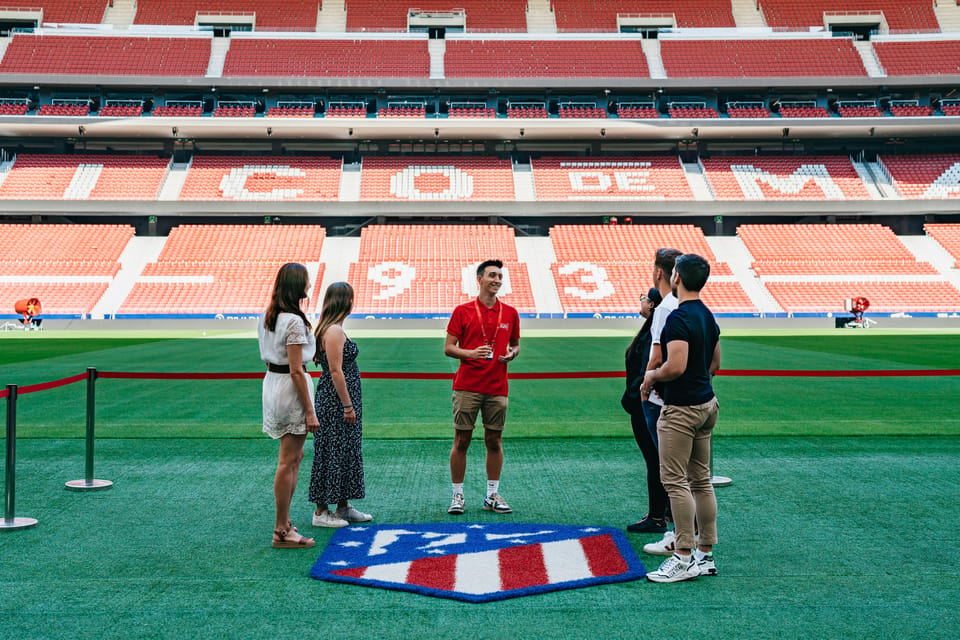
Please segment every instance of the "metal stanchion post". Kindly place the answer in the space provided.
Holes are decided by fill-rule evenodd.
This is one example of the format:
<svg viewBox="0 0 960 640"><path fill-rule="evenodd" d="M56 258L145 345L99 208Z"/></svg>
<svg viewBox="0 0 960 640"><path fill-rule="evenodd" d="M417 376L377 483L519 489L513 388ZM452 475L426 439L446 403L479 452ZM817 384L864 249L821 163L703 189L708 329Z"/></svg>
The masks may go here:
<svg viewBox="0 0 960 640"><path fill-rule="evenodd" d="M97 378L97 370L93 367L88 367L87 390L87 410L85 460L85 479L66 482L66 489L72 491L94 491L110 489L113 484L110 480L94 479L94 435L95 413L95 382Z"/></svg>
<svg viewBox="0 0 960 640"><path fill-rule="evenodd" d="M5 514L3 519L0 523L0 531L11 531L35 527L39 521L33 518L15 517L15 456L16 432L16 409L17 385L8 383L7 388L6 455L5 492Z"/></svg>
<svg viewBox="0 0 960 640"><path fill-rule="evenodd" d="M713 473L714 466L713 449L711 442L710 468L711 472L711 482L714 487L725 487L732 484L732 479L728 477L715 475Z"/></svg>

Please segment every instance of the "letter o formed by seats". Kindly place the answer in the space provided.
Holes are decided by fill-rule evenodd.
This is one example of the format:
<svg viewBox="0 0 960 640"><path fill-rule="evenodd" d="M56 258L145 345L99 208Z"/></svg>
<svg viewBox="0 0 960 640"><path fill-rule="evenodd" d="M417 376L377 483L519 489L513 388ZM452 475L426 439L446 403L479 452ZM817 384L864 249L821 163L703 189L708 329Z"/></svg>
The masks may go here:
<svg viewBox="0 0 960 640"><path fill-rule="evenodd" d="M411 166L403 169L390 177L390 194L402 199L411 200L456 200L469 198L473 195L474 187L474 180L472 176L464 171L454 166L446 165L437 166ZM437 174L447 176L448 180L448 187L442 191L432 192L424 192L419 190L416 185L416 178L425 174Z"/></svg>
<svg viewBox="0 0 960 640"><path fill-rule="evenodd" d="M233 169L221 179L219 187L223 198L239 200L276 201L288 199L294 199L302 195L306 191L302 188L275 188L269 191L251 191L247 189L246 185L249 178L255 175L271 174L281 179L293 177L298 178L306 177L306 173L302 169L284 165L246 165L242 167Z"/></svg>

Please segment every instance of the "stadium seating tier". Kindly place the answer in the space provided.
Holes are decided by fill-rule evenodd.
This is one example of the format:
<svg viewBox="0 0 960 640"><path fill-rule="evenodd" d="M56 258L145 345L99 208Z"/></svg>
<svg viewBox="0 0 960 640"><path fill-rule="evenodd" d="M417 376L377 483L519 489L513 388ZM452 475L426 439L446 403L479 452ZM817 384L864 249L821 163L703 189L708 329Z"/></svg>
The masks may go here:
<svg viewBox="0 0 960 640"><path fill-rule="evenodd" d="M504 78L582 77L587 78L624 77L647 78L650 74L640 40L605 41L597 40L516 40L447 40L445 59L445 75L449 78L487 77Z"/></svg>
<svg viewBox="0 0 960 640"><path fill-rule="evenodd" d="M527 30L526 17L527 0L411 0L404 2L377 0L344 0L346 11L346 26L348 31L407 31L408 10L414 8L424 12L448 12L458 9L462 9L465 15L466 30L470 32L523 32Z"/></svg>
<svg viewBox="0 0 960 640"><path fill-rule="evenodd" d="M813 200L846 199L869 200L870 196L848 157L828 156L817 156L770 158L750 156L724 156L701 159L707 180L717 200Z"/></svg>
<svg viewBox="0 0 960 640"><path fill-rule="evenodd" d="M155 157L83 154L21 154L16 157L13 167L0 187L0 199L74 200L79 199L104 200L152 200L156 199L169 166L169 160Z"/></svg>
<svg viewBox="0 0 960 640"><path fill-rule="evenodd" d="M277 156L195 156L188 172L179 196L179 200L234 200L257 201L311 200L336 200L339 196L339 190L342 160L327 157Z"/></svg>
<svg viewBox="0 0 960 640"><path fill-rule="evenodd" d="M798 30L805 30L811 27L824 27L824 12L855 13L883 13L890 31L914 32L919 31L936 32L941 30L931 0L857 0L853 2L842 0L758 0L758 4L763 14L766 24L771 27Z"/></svg>
<svg viewBox="0 0 960 640"><path fill-rule="evenodd" d="M751 77L867 76L860 56L850 39L831 38L821 39L779 39L751 40L739 39L715 40L660 39L660 45L664 68L669 78L726 77Z"/></svg>
<svg viewBox="0 0 960 640"><path fill-rule="evenodd" d="M89 75L204 76L210 61L210 38L179 38L159 37L30 35L16 34L0 62L0 73Z"/></svg>
<svg viewBox="0 0 960 640"><path fill-rule="evenodd" d="M255 29L270 31L315 31L321 0L136 0L137 13L134 20L135 24L178 25L195 25L197 13L220 14L255 14Z"/></svg>
<svg viewBox="0 0 960 640"><path fill-rule="evenodd" d="M252 76L312 77L429 77L430 67L427 39L403 40L364 40L268 39L237 39L232 42L223 67L223 77Z"/></svg>
<svg viewBox="0 0 960 640"><path fill-rule="evenodd" d="M678 157L653 156L647 157L625 156L592 159L572 157L548 157L531 160L537 199L542 201L559 200L692 200L693 196Z"/></svg>
<svg viewBox="0 0 960 640"><path fill-rule="evenodd" d="M515 200L512 169L509 161L493 157L388 156L372 156L364 159L361 177L361 200L422 201L473 201Z"/></svg>
<svg viewBox="0 0 960 640"><path fill-rule="evenodd" d="M618 27L617 18L618 14L633 16L645 15L674 18L676 27L687 28L709 28L722 27L731 28L737 26L728 0L551 0L551 7L554 12L558 32L589 32L593 31L616 32Z"/></svg>
<svg viewBox="0 0 960 640"><path fill-rule="evenodd" d="M908 199L950 199L960 197L960 154L930 154L928 155L893 156L880 156L879 161L901 196Z"/></svg>

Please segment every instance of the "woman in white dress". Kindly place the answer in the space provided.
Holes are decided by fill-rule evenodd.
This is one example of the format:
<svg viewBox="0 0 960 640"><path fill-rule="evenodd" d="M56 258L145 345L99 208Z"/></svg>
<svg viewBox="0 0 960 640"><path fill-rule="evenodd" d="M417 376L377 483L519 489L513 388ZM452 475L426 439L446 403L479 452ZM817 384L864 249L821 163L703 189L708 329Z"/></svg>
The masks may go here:
<svg viewBox="0 0 960 640"><path fill-rule="evenodd" d="M290 507L297 482L306 434L317 430L318 423L313 400L314 392L312 380L306 371L306 364L314 357L316 346L310 323L301 308L301 303L308 295L310 285L308 273L303 265L295 263L283 264L277 274L269 304L258 326L259 347L261 358L267 365L268 370L264 379L262 394L263 416L263 432L280 441L279 458L274 483L276 518L272 545L276 548L308 548L314 546L314 540L300 535L290 520Z"/></svg>

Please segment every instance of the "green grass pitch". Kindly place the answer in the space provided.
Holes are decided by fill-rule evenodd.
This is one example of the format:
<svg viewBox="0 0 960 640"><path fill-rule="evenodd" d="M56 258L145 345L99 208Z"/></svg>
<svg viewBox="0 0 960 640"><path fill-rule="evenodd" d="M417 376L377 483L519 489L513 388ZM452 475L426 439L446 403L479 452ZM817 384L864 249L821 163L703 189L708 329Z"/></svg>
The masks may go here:
<svg viewBox="0 0 960 640"><path fill-rule="evenodd" d="M722 408L715 443L716 471L733 478L733 486L718 489L721 541L716 550L719 577L672 585L629 582L477 605L311 580L306 574L331 532L310 527L305 493L311 442L294 503L295 523L319 543L313 551L280 552L269 548L276 444L259 433L259 381L98 380L96 475L116 482L110 491L83 494L64 491L63 482L83 478L84 383L18 397L16 515L39 519L35 529L0 534L0 638L303 638L329 634L390 638L573 638L581 637L840 638L957 638L960 630L954 611L960 592L949 556L958 543L957 471L960 467L960 420L953 405L960 392L960 376L816 378L718 377L715 381ZM515 508L514 521L625 526L646 511L643 463L618 402L623 379L513 380L502 491ZM444 521L449 489L446 461L451 437L449 381L370 380L364 382L367 497L359 506L383 523ZM73 376L91 366L107 371L198 372L262 371L255 340L248 336L129 332L116 336L47 333L0 336L0 383L26 385ZM727 332L722 343L725 369L952 369L960 362L960 334L945 332ZM628 334L549 337L531 332L511 372L620 370ZM442 356L442 332L436 336L400 337L371 333L358 338L362 371L452 372L456 364ZM483 479L481 446L471 448L467 479L467 519L485 522L500 517L479 510ZM628 536L649 570L661 560L639 551L656 536Z"/></svg>

